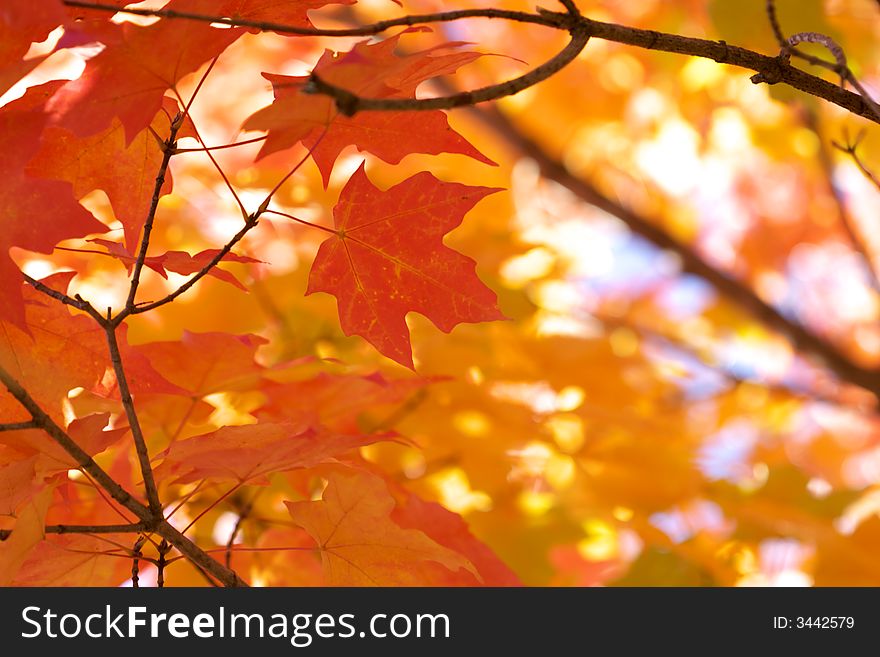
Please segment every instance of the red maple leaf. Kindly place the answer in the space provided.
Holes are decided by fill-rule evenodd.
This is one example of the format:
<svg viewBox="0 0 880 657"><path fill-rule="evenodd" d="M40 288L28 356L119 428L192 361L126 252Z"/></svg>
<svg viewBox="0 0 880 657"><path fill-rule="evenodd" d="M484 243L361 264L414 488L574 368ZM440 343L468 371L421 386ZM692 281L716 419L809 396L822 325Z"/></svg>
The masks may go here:
<svg viewBox="0 0 880 657"><path fill-rule="evenodd" d="M0 9L0 95L43 60L45 56L23 59L33 42L39 42L46 38L51 30L64 21L64 12L59 0L44 0L37 2L30 0L4 0Z"/></svg>
<svg viewBox="0 0 880 657"><path fill-rule="evenodd" d="M302 424L278 424L268 423L225 427L210 433L175 442L160 455L164 460L156 469L156 478L160 481L171 479L176 483L187 483L206 478L265 484L268 474L315 466L355 448L393 437L389 434L357 435L343 435L317 430Z"/></svg>
<svg viewBox="0 0 880 657"><path fill-rule="evenodd" d="M334 164L342 150L351 144L395 165L410 153L461 153L490 164L494 164L449 126L446 115L443 111L411 112L362 112L352 117L342 116L329 96L305 93L308 76L288 76L263 73L274 86L275 101L249 118L243 126L249 130L268 130L268 136L260 152L259 158L289 148L300 142L309 150L320 171L326 187ZM379 43L361 42L349 52L341 54L326 50L313 70L327 81L364 97L383 98L414 98L417 86L430 78L452 73L481 55L475 52L447 51L461 44L449 43L427 50L402 56L393 53L401 36L397 35Z"/></svg>
<svg viewBox="0 0 880 657"><path fill-rule="evenodd" d="M111 31L105 24L96 32L107 47L88 62L82 76L65 84L50 101L48 107L59 125L80 136L92 135L109 127L116 116L122 124L128 145L141 130L148 127L162 104L165 92L183 78L222 52L244 32L238 28L225 29L213 28L208 23L186 20L163 19L146 27L126 23ZM165 7L171 10L196 12L211 9L207 0L174 0Z"/></svg>
<svg viewBox="0 0 880 657"><path fill-rule="evenodd" d="M207 249L193 255L183 251L174 250L155 256L147 256L144 260L144 265L167 279L167 271L183 275L191 275L203 269L220 253L220 249ZM96 243L107 248L107 254L123 263L130 274L136 262L136 258L123 244L103 239L93 239L89 242ZM215 266L208 271L207 275L217 278L247 292L247 289L232 273ZM230 252L224 255L221 261L251 264L262 262L251 257L238 255Z"/></svg>
<svg viewBox="0 0 880 657"><path fill-rule="evenodd" d="M404 316L412 310L423 315L447 333L459 323L505 319L498 308L496 295L478 279L472 259L443 245L441 238L461 223L464 215L481 199L499 189L442 182L429 173L421 172L386 191L381 190L370 183L362 164L346 185L334 210L336 234L321 244L311 270L307 293L328 292L337 298L341 326L346 335L360 334L385 355L413 369L410 339Z"/></svg>
<svg viewBox="0 0 880 657"><path fill-rule="evenodd" d="M254 21L265 21L280 24L305 27L312 25L308 17L308 11L320 8L329 4L339 4L348 5L355 4L356 0L227 0L211 13L229 17Z"/></svg>
<svg viewBox="0 0 880 657"><path fill-rule="evenodd" d="M117 218L123 225L127 245L130 250L136 249L141 230L148 214L154 192L156 173L159 169L163 158L162 146L150 129L156 134L168 134L170 118L180 111L176 100L165 97L163 101L163 110L156 114L151 127L140 132L127 145L122 124L115 117L108 129L86 137L77 137L73 132L57 126L50 126L44 131L40 150L27 166L27 172L37 177L68 181L73 184L75 194L79 199L97 188L106 192ZM172 191L172 176L168 170L161 192L164 196ZM191 131L178 136L195 136Z"/></svg>
<svg viewBox="0 0 880 657"><path fill-rule="evenodd" d="M106 227L75 201L70 183L32 178L23 171L22 163L27 162L37 150L39 137L48 119L42 105L58 86L59 82L51 82L40 86L30 88L24 97L5 106L0 111L0 150L4 155L0 160L0 317L24 328L25 322L20 271L9 255L9 249L14 246L50 254L58 241L106 231Z"/></svg>

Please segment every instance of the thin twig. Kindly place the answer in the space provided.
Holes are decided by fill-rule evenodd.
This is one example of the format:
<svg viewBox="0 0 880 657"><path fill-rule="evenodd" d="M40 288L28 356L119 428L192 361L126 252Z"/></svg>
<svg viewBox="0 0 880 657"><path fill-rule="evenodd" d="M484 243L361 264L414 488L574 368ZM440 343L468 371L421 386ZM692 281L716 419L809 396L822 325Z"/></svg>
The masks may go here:
<svg viewBox="0 0 880 657"><path fill-rule="evenodd" d="M7 370L0 366L0 380L12 395L31 415L34 423L42 429L72 457L76 463L102 486L116 501L142 519L151 518L150 510L138 501L109 475L44 411L23 387Z"/></svg>
<svg viewBox="0 0 880 657"><path fill-rule="evenodd" d="M6 423L0 424L0 432L13 431L32 429L36 429L40 427L33 420L20 422Z"/></svg>
<svg viewBox="0 0 880 657"><path fill-rule="evenodd" d="M94 534L117 533L131 533L143 531L145 528L145 523L125 523L127 524L107 525L48 525L44 527L44 532L48 534ZM10 536L12 530L5 529L0 531L0 541L5 540Z"/></svg>
<svg viewBox="0 0 880 657"><path fill-rule="evenodd" d="M690 37L610 23L544 10L535 14L495 9L473 9L421 15L409 15L356 28L334 29L304 28L280 24L168 10L122 9L114 5L73 0L64 0L65 5L107 11L168 18L177 18L224 24L302 36L371 36L398 26L410 26L453 21L470 18L500 19L543 26L560 30L582 30L593 38L611 41L645 49L711 59L717 62L755 71L753 83L784 84L808 94L825 100L876 123L880 123L880 116L871 100L794 67L779 56L770 56L719 41ZM836 71L836 65L792 51L794 55ZM398 109L410 109L400 105Z"/></svg>
<svg viewBox="0 0 880 657"><path fill-rule="evenodd" d="M326 232L334 234L337 234L337 231L327 227L304 220L287 213L270 209L263 212L267 214L275 215L284 217L300 224Z"/></svg>
<svg viewBox="0 0 880 657"><path fill-rule="evenodd" d="M566 9L569 13L575 16L580 16L580 12L573 0L559 0L560 2Z"/></svg>
<svg viewBox="0 0 880 657"><path fill-rule="evenodd" d="M86 312L102 325L105 321L102 315L92 307L90 303L78 296L72 297L66 294L53 289L47 286L41 282L24 273L24 278L26 282L42 293L64 304Z"/></svg>
<svg viewBox="0 0 880 657"><path fill-rule="evenodd" d="M131 394L116 335L116 329L113 325L105 327L105 333L112 364L120 393L121 400L129 423L133 438L149 506L155 518L161 517L162 509L150 461L149 452Z"/></svg>
<svg viewBox="0 0 880 657"><path fill-rule="evenodd" d="M183 535L191 528L205 515L217 506L222 501L241 487L244 482L239 482L233 486L219 497L211 502L209 505L193 518L181 532Z"/></svg>
<svg viewBox="0 0 880 657"><path fill-rule="evenodd" d="M875 121L880 121L880 107L867 90L857 78L847 64L846 56L842 48L830 36L814 32L803 32L786 37L781 27L776 11L775 0L766 0L766 10L771 27L780 49L780 59L786 63L792 57L796 57L812 65L819 66L836 73L840 76L842 89L848 81L862 98ZM799 51L796 46L802 42L817 43L824 46L835 58L835 62L829 62L821 58Z"/></svg>
<svg viewBox="0 0 880 657"><path fill-rule="evenodd" d="M174 154L196 152L203 152L227 149L250 144L260 142L266 140L267 136L263 136L232 143L209 147L187 148L174 148Z"/></svg>
<svg viewBox="0 0 880 657"><path fill-rule="evenodd" d="M209 556L204 550L171 525L167 520L157 519L150 509L136 499L98 465L39 405L13 376L0 365L0 381L20 404L31 414L33 421L69 454L79 466L86 472L114 499L133 513L144 522L145 528L157 533L167 540L191 561L198 564L225 586L248 586L237 574Z"/></svg>
<svg viewBox="0 0 880 657"><path fill-rule="evenodd" d="M244 587L248 585L237 574L209 556L206 552L165 520L157 527L156 531L165 538L185 556L191 561L202 568L226 587Z"/></svg>
<svg viewBox="0 0 880 657"><path fill-rule="evenodd" d="M574 27L571 31L571 39L562 51L548 61L525 74L511 80L477 89L435 98L364 98L324 80L313 71L304 91L325 94L333 98L339 111L346 116L351 116L360 111L424 111L469 106L513 95L552 76L576 58L588 43L590 36L589 30L582 27Z"/></svg>
<svg viewBox="0 0 880 657"><path fill-rule="evenodd" d="M231 568L232 549L236 539L244 524L254 507L256 500L264 489L258 489L249 502L239 509L239 514L235 524L226 544L225 562L226 568Z"/></svg>
<svg viewBox="0 0 880 657"><path fill-rule="evenodd" d="M240 197L226 174L212 153L212 149L206 149L203 151L217 171L227 188L230 192L238 205L243 218L247 217L248 213ZM190 100L186 105L188 109L198 91L220 56L214 58L200 81L198 86ZM196 125L192 122L191 127L197 139L200 143L205 143L202 138ZM176 88L171 89L182 104L184 102Z"/></svg>
<svg viewBox="0 0 880 657"><path fill-rule="evenodd" d="M125 306L126 310L134 307L136 295L149 246L151 233L158 205L170 160L173 155L176 142L176 136L183 124L185 117L185 113L179 113L172 121L168 138L164 141L163 158L156 176L151 202L143 230L143 234L133 270L129 292Z"/></svg>
<svg viewBox="0 0 880 657"><path fill-rule="evenodd" d="M142 549L143 545L146 540L145 536L141 535L136 540L132 549L133 555L131 573L132 588L139 588L139 560L142 555Z"/></svg>
<svg viewBox="0 0 880 657"><path fill-rule="evenodd" d="M864 162L858 154L857 150L863 135L859 135L855 140L850 140L848 135L845 134L845 143L831 142L834 147L850 156L865 178L871 182L874 187L880 191L880 180Z"/></svg>
<svg viewBox="0 0 880 657"><path fill-rule="evenodd" d="M285 24L187 12L164 9L146 9L124 8L104 3L75 0L64 0L64 5L102 11L152 17L175 19L184 19L202 22L224 24L235 27L251 28L296 36L316 36L339 37L372 36L396 27L408 27L433 23L454 21L466 18L493 18L549 26L558 27L560 22L552 20L553 13L547 16L516 11L496 9L481 9L459 10L433 14L411 15L380 21L360 27L335 29L298 27Z"/></svg>
<svg viewBox="0 0 880 657"><path fill-rule="evenodd" d="M785 48L788 42L781 28L776 11L775 0L766 0L766 12L775 38L780 48Z"/></svg>
<svg viewBox="0 0 880 657"><path fill-rule="evenodd" d="M158 555L157 564L157 588L164 588L164 573L167 562L166 557L172 546L164 538L157 549Z"/></svg>

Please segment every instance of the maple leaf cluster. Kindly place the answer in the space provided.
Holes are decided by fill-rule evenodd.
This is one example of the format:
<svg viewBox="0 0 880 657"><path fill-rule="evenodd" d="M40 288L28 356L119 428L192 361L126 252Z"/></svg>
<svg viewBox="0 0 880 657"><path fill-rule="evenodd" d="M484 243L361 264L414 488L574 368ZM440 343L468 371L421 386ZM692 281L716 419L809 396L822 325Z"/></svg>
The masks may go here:
<svg viewBox="0 0 880 657"><path fill-rule="evenodd" d="M127 322L155 301L136 297L142 268L162 276L211 276L246 291L249 284L218 264L263 265L258 259L223 248L155 253L149 243L151 228L163 220L161 200L175 189L168 163L184 137L206 147L186 101L177 90L182 80L201 70L204 79L223 52L250 31L167 17L147 25L111 21L112 12L65 5L57 0L10 0L0 10L0 92L6 91L40 62L24 58L31 46L59 28L64 32L52 51L91 48L81 76L29 86L20 97L0 107L0 208L0 366L47 415L38 427L11 386L0 398L0 514L9 519L0 548L0 585L119 584L131 566L118 556L150 557L122 531L52 531L47 528L142 522L102 487L45 428L50 422L68 436L133 497L150 506L148 479L154 479L166 518L184 533L215 506L253 491L249 509L262 489L281 476L284 519L265 519L253 553L233 549L239 526L228 539L226 563L247 579L267 560L281 558L300 583L342 585L507 585L518 580L449 510L416 497L359 455L358 449L379 442L409 442L384 426L365 427L359 417L404 402L432 381L353 372L339 363L307 358L264 365L256 351L267 342L255 335L186 332L177 340L131 344ZM372 184L361 164L339 193L327 237L316 252L306 292L335 295L342 332L361 336L387 357L413 369L407 314L417 311L447 333L459 323L502 319L494 294L476 275L474 261L442 243L473 206L497 189L445 182L423 171L384 191ZM301 146L316 164L326 188L341 153L350 146L394 165L411 153L455 153L493 164L449 126L445 113L365 112L352 117L339 114L331 98L308 92L308 77L265 73L275 90L275 101L246 120L242 129L267 133L257 160ZM371 97L413 98L423 81L453 72L479 56L455 43L400 55L400 35L357 43L346 53L324 52L313 69L332 83ZM119 261L133 281L126 306L85 313L90 299L69 296L78 271L62 271L37 280L24 278L18 261L22 253L76 253L87 262ZM268 3L262 0L170 0L165 9L310 27L307 12L327 2ZM249 421L200 432L219 395L249 395L260 399L249 410ZM175 516L189 498L213 491L200 515L187 521ZM259 206L243 210L245 231L273 210L271 194ZM97 218L84 200L97 190L106 194L111 217ZM141 434L148 459L138 474L130 468ZM159 541L145 530L147 544Z"/></svg>
<svg viewBox="0 0 880 657"><path fill-rule="evenodd" d="M880 183L865 120L880 122L870 83L879 69L874 6L813 0L590 3L564 2L527 12L517 3L368 2L321 0L1 0L0 5L0 451L0 585L348 585L863 584L880 582L878 432L880 289L873 231ZM804 33L833 46L827 68L805 66ZM797 43L777 58L779 44L790 33Z"/></svg>

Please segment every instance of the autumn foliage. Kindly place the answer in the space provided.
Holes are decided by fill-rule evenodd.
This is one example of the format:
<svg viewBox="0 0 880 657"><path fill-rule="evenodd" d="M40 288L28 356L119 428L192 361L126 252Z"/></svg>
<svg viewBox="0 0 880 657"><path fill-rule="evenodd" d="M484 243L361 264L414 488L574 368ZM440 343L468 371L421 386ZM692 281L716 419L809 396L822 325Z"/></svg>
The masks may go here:
<svg viewBox="0 0 880 657"><path fill-rule="evenodd" d="M875 226L879 185L872 173L871 138L854 136L880 113L862 82L876 74L880 16L872 2L563 2L537 11L524 2L480 3L222 0L171 0L167 2L4 0L0 6L0 480L0 585L179 585L407 586L880 584L880 475L876 405L880 340Z"/></svg>

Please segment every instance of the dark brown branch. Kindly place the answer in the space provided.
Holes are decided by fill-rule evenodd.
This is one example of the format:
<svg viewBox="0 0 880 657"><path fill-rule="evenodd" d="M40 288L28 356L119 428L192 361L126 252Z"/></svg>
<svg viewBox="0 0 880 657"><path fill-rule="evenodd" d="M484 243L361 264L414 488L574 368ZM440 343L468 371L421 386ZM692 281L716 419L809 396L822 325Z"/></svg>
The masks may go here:
<svg viewBox="0 0 880 657"><path fill-rule="evenodd" d="M48 534L96 534L119 533L131 533L143 531L146 527L145 523L131 523L127 524L107 525L49 525L44 527L44 532ZM5 529L0 531L0 541L5 540L11 535L12 530Z"/></svg>
<svg viewBox="0 0 880 657"><path fill-rule="evenodd" d="M580 12L573 0L559 0L560 2L566 9L569 13L575 16L580 16Z"/></svg>
<svg viewBox="0 0 880 657"><path fill-rule="evenodd" d="M166 539L186 557L195 564L209 574L226 587L244 587L249 586L235 572L214 559L179 531L166 521L162 521L156 531Z"/></svg>
<svg viewBox="0 0 880 657"><path fill-rule="evenodd" d="M571 32L571 38L566 47L550 60L523 75L508 81L473 90L441 97L418 99L396 98L382 98L378 99L362 98L345 89L326 82L313 72L305 90L328 95L334 99L338 109L342 114L350 116L360 111L392 111L396 110L423 111L469 106L513 95L546 79L556 73L576 58L586 45L590 37L589 32L579 27L574 27Z"/></svg>
<svg viewBox="0 0 880 657"><path fill-rule="evenodd" d="M172 121L168 138L164 141L163 158L156 176L151 202L145 222L140 246L134 266L130 288L125 308L129 309L134 307L136 295L149 246L151 233L161 193L168 167L176 145L176 136L183 124L186 114L178 113Z"/></svg>
<svg viewBox="0 0 880 657"><path fill-rule="evenodd" d="M633 231L662 249L675 253L679 258L684 271L697 275L712 284L719 292L740 305L770 327L784 335L798 348L817 357L842 380L864 388L880 399L880 373L857 365L832 345L790 319L760 297L748 286L724 274L708 263L688 245L680 242L654 223L607 197L589 183L573 175L558 161L549 155L537 144L520 133L504 115L493 109L484 109L477 114L501 136L538 164L544 176L557 182L588 203L622 220Z"/></svg>
<svg viewBox="0 0 880 657"><path fill-rule="evenodd" d="M368 25L350 28L307 28L272 22L251 20L163 9L147 9L125 8L97 2L88 2L77 0L63 0L64 5L116 13L175 19L183 19L256 29L297 36L353 37L358 36L372 36L396 27L408 27L433 23L448 22L469 18L480 18L499 19L555 27L562 26L551 12L548 16L517 11L497 9L480 9L458 10L432 14L410 15L376 22Z"/></svg>
<svg viewBox="0 0 880 657"><path fill-rule="evenodd" d="M12 395L31 415L34 423L42 429L74 459L76 463L109 493L116 501L142 519L151 518L150 510L138 501L111 477L49 416L10 373L0 366L0 380Z"/></svg>
<svg viewBox="0 0 880 657"><path fill-rule="evenodd" d="M136 540L132 549L132 557L131 580L133 588L139 588L139 562L142 555L142 548L147 536L141 535Z"/></svg>
<svg viewBox="0 0 880 657"><path fill-rule="evenodd" d="M156 563L157 567L157 588L164 588L165 581L164 576L165 568L168 564L167 557L168 552L171 550L171 545L164 539L163 539L157 549L158 554L158 558Z"/></svg>
<svg viewBox="0 0 880 657"><path fill-rule="evenodd" d="M67 305L83 311L87 313L103 325L105 319L93 308L89 302L78 296L72 297L66 294L53 289L47 286L41 282L24 273L24 278L26 282L42 293Z"/></svg>
<svg viewBox="0 0 880 657"><path fill-rule="evenodd" d="M137 500L99 466L39 405L10 373L0 366L0 381L20 404L30 413L35 424L42 429L72 457L79 466L95 480L111 497L133 513L143 521L145 530L154 531L170 542L186 557L209 573L225 586L248 586L235 572L228 569L209 555L160 516L156 517L149 508Z"/></svg>
<svg viewBox="0 0 880 657"><path fill-rule="evenodd" d="M146 494L150 509L154 517L162 517L162 507L155 482L145 439L134 405L123 364L114 326L106 326L105 333L111 359L120 393L121 400L131 429Z"/></svg>
<svg viewBox="0 0 880 657"><path fill-rule="evenodd" d="M0 424L0 432L24 430L31 429L36 429L40 427L32 420L20 422Z"/></svg>
<svg viewBox="0 0 880 657"><path fill-rule="evenodd" d="M765 55L723 42L653 31L543 10L536 14L495 9L473 9L431 14L406 16L355 28L334 29L300 28L287 25L168 10L124 9L111 5L73 0L63 0L68 6L167 18L176 18L212 22L303 36L365 36L377 34L394 27L454 21L469 18L493 18L533 24L570 31L582 30L591 37L651 50L696 56L754 71L753 82L773 84L783 83L810 95L823 99L879 124L880 116L871 100L841 88L823 79L795 68L783 57ZM414 106L396 106L397 109L428 109L419 100L413 100ZM343 98L343 102L350 103L350 99Z"/></svg>
<svg viewBox="0 0 880 657"><path fill-rule="evenodd" d="M776 11L775 0L766 0L766 12L775 38L780 48L785 48L787 44L787 40L781 28Z"/></svg>
<svg viewBox="0 0 880 657"><path fill-rule="evenodd" d="M583 18L592 37L652 50L696 56L755 71L759 74L752 79L757 83L764 82L770 84L783 83L808 94L828 101L876 123L880 123L880 118L875 114L867 101L857 94L845 90L830 82L795 68L781 58L768 56L726 43L628 27L610 23L604 23Z"/></svg>

